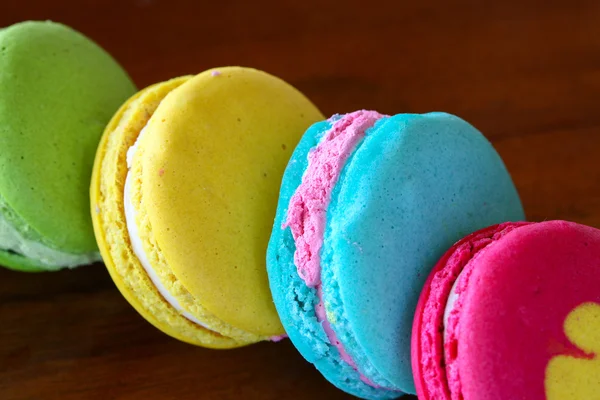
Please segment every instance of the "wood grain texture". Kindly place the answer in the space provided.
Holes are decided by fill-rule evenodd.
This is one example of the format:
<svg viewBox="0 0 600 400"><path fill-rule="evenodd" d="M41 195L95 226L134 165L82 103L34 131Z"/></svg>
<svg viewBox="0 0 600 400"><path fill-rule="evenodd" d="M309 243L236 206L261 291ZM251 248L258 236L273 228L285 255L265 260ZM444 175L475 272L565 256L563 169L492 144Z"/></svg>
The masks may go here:
<svg viewBox="0 0 600 400"><path fill-rule="evenodd" d="M440 111L452 112L470 121L491 139L505 160L521 194L529 220L565 219L600 227L600 166L596 153L600 148L600 7L599 1L442 1L421 2L348 0L339 2L276 0L233 1L169 0L1 0L0 5L0 27L28 19L50 19L69 24L97 41L122 63L140 87L172 77L223 65L244 65L260 68L286 79L308 95L327 114L369 107L386 113ZM289 342L265 343L233 351L212 351L189 346L168 338L140 318L120 295L101 264L72 271L32 275L0 270L0 399L343 399L350 398L330 385L297 354Z"/></svg>

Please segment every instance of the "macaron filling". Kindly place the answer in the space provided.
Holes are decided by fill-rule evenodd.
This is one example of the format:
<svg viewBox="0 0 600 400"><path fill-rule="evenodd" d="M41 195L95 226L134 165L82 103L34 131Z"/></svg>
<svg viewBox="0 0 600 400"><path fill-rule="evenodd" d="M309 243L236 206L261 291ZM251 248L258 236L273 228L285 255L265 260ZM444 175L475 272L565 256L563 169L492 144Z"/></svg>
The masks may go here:
<svg viewBox="0 0 600 400"><path fill-rule="evenodd" d="M361 110L345 115L336 121L317 146L308 153L309 164L300 184L290 201L287 217L284 228L290 226L296 246L294 257L294 262L298 270L299 275L309 287L315 287L320 283L321 277L320 253L323 243L326 220L326 212L332 193L347 159L354 151L358 143L364 136L366 131L384 116L374 111Z"/></svg>
<svg viewBox="0 0 600 400"><path fill-rule="evenodd" d="M337 349L341 359L357 372L364 383L376 388L381 388L360 371L352 357L347 351L335 332L326 311L326 304L321 287L321 265L320 254L323 244L326 221L326 213L334 188L347 161L365 135L368 129L384 116L376 112L363 110L340 116L332 117L333 126L324 135L317 146L308 153L309 162L301 183L292 197L288 208L287 219L282 228L290 227L296 248L293 258L299 275L308 286L316 289L319 302L315 308L315 313L325 332L330 343Z"/></svg>
<svg viewBox="0 0 600 400"><path fill-rule="evenodd" d="M132 249L139 261L158 291L165 300L168 303L190 321L201 326L206 329L212 330L183 308L174 295L172 295L161 281L159 276L153 268L145 251L139 233L139 228L136 222L136 210L132 202L131 189L131 173L128 171L125 182L124 189L124 209L126 222ZM127 165L129 171L131 169L134 155L140 140L146 132L146 127L140 133L135 143L129 149L127 153Z"/></svg>
<svg viewBox="0 0 600 400"><path fill-rule="evenodd" d="M423 308L423 313L418 340L420 351L419 367L422 381L428 383L422 387L429 399L437 399L454 400L463 399L462 395L459 366L458 339L460 331L460 313L468 291L469 279L476 265L475 260L485 252L488 247L516 228L528 224L520 222L516 223L506 223L480 231L458 243L447 257L444 264L433 276L429 284L429 293Z"/></svg>
<svg viewBox="0 0 600 400"><path fill-rule="evenodd" d="M0 250L16 254L35 261L43 265L48 270L58 270L64 267L71 268L80 265L89 264L101 260L100 254L96 252L80 254L76 254L60 251L46 245L39 241L30 239L22 232L15 228L15 219L17 219L8 207L2 197L0 197ZM27 228L27 224L24 221L18 224Z"/></svg>

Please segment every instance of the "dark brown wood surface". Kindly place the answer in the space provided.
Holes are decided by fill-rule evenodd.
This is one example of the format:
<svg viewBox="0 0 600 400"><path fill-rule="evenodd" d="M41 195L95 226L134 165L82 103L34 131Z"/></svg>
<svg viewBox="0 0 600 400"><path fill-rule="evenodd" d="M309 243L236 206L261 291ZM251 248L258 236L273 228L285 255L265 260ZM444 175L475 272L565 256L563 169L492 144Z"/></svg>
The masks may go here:
<svg viewBox="0 0 600 400"><path fill-rule="evenodd" d="M212 66L239 65L258 67L285 79L307 94L327 114L369 107L386 113L444 111L458 114L478 127L495 144L517 183L529 220L568 219L600 228L600 1L571 1L379 1L215 0L71 0L0 0L0 27L28 19L51 19L73 26L98 42L123 64L140 87L179 75L199 72ZM101 264L58 273L28 274L0 270L0 399L344 399L350 397L335 389L296 353L290 342L264 343L232 351L210 351L177 342L146 323L120 295Z"/></svg>

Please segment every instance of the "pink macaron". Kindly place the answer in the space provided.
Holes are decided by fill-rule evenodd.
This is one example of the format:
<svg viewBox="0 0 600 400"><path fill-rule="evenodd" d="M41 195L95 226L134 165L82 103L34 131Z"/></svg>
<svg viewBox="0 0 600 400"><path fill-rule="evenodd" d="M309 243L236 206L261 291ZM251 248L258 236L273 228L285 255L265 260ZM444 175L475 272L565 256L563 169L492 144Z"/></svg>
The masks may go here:
<svg viewBox="0 0 600 400"><path fill-rule="evenodd" d="M539 223L507 223L486 228L466 237L454 245L440 260L425 283L415 314L412 341L412 367L419 400L566 399L600 399L600 230L570 222L549 221Z"/></svg>

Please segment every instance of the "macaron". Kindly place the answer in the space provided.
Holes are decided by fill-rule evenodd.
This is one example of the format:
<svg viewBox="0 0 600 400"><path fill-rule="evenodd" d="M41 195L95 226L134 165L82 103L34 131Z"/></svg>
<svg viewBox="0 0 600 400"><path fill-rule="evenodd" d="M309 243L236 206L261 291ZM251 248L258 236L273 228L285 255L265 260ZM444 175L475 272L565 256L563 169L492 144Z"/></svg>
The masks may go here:
<svg viewBox="0 0 600 400"><path fill-rule="evenodd" d="M206 71L196 76L185 76L147 87L126 102L108 125L97 152L91 187L91 210L98 244L108 270L121 293L141 315L160 330L182 341L210 348L232 348L264 340L278 340L285 333L270 295L264 257L275 212L281 178L292 150L308 126L323 118L318 109L300 92L280 79L255 69L236 67L225 67Z"/></svg>
<svg viewBox="0 0 600 400"><path fill-rule="evenodd" d="M301 354L337 387L356 396L368 399L396 398L405 393L415 393L410 356L411 330L415 307L425 279L441 255L456 241L470 232L500 221L516 221L525 218L516 189L500 157L486 138L472 126L458 117L444 113L383 115L373 111L362 110L343 115L336 115L309 128L295 150L284 174L276 217L267 253L267 268L274 301L288 335Z"/></svg>
<svg viewBox="0 0 600 400"><path fill-rule="evenodd" d="M507 223L483 229L459 241L443 256L430 275L421 294L414 321L413 350L413 366L418 397L423 400L462 399L466 400L491 399L570 399L583 400L598 399L600 391L600 275L600 230L571 222L547 221L538 223Z"/></svg>
<svg viewBox="0 0 600 400"><path fill-rule="evenodd" d="M66 26L57 23L29 21L17 24L0 30L0 265L20 271L49 271L90 263L100 259L89 213L89 187L94 154L104 128L121 103L137 90L126 73L109 54L88 38Z"/></svg>

